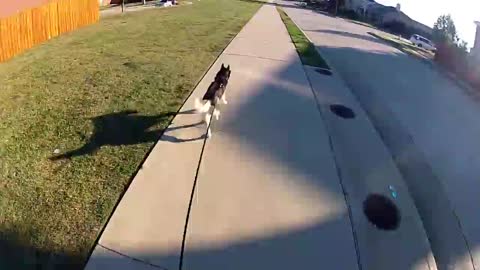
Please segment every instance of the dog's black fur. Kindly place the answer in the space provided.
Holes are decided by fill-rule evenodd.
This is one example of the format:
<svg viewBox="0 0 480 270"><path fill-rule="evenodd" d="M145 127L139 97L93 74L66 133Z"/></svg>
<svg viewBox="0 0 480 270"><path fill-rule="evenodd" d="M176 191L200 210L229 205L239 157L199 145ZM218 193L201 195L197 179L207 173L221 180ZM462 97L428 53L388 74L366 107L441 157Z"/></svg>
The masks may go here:
<svg viewBox="0 0 480 270"><path fill-rule="evenodd" d="M223 63L222 66L220 70L216 75L214 80L210 85L207 91L203 97L204 102L205 101L210 101L212 105L216 105L219 99L224 95L228 82L231 73L230 66L225 67Z"/></svg>
<svg viewBox="0 0 480 270"><path fill-rule="evenodd" d="M195 107L197 112L205 114L205 122L208 126L207 133L207 137L211 137L211 132L210 123L213 115L218 121L220 116L220 110L216 106L220 99L224 104L228 104L227 103L225 92L231 74L230 65L226 67L223 63L220 70L216 75L214 81L211 83L203 97L203 105L199 99L195 99ZM211 107L213 107L213 111L211 114Z"/></svg>

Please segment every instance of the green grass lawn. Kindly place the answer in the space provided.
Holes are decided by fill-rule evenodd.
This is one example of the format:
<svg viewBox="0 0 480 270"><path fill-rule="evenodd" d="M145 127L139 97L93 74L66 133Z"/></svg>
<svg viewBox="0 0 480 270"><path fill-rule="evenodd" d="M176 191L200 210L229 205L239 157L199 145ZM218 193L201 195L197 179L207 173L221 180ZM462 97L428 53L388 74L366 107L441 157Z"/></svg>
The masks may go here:
<svg viewBox="0 0 480 270"><path fill-rule="evenodd" d="M328 69L329 69L328 65L315 48L315 46L308 40L300 29L296 25L281 8L277 7L277 11L278 11L288 31L300 57L303 64L306 65Z"/></svg>
<svg viewBox="0 0 480 270"><path fill-rule="evenodd" d="M258 9L258 3L233 0L203 0L192 5L169 9L153 9L107 18L96 24L52 40L0 65L0 269L78 269L82 267L88 253L117 200L144 157L202 75L227 44ZM50 160L56 153L66 158ZM125 110L136 110L137 114L128 114Z"/></svg>

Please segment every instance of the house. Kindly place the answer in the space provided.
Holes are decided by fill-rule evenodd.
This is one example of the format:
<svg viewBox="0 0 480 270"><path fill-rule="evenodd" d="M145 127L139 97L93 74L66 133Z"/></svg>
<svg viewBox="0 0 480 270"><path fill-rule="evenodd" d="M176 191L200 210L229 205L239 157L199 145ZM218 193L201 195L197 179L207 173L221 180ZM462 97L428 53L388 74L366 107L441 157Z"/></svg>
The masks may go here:
<svg viewBox="0 0 480 270"><path fill-rule="evenodd" d="M381 25L387 25L391 24L395 22L402 23L408 28L410 29L417 34L419 34L425 36L431 36L433 29L419 22L412 19L404 13L400 11L392 11L394 12L389 12L383 15L383 16L380 21L381 21Z"/></svg>
<svg viewBox="0 0 480 270"><path fill-rule="evenodd" d="M376 24L381 25L385 23L386 21L384 23L384 17L395 18L401 16L397 10L393 7L389 6L386 6L376 3L376 5L370 5L365 12L365 15L367 19Z"/></svg>
<svg viewBox="0 0 480 270"><path fill-rule="evenodd" d="M419 34L423 36L430 37L432 33L432 28L425 25L410 18L410 17L400 10L400 6L394 7L381 5L381 4L374 2L374 4L368 5L365 11L364 16L370 21L378 26L383 27L395 24L403 24L406 32L409 34Z"/></svg>

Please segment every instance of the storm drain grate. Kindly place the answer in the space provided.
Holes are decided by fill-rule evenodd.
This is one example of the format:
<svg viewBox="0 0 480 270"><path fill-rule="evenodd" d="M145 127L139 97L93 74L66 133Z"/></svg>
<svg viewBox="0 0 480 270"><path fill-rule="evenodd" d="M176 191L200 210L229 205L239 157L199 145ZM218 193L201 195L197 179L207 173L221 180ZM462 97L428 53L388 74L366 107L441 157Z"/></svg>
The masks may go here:
<svg viewBox="0 0 480 270"><path fill-rule="evenodd" d="M352 109L349 108L343 105L337 104L332 104L334 105L330 105L330 110L336 115L342 118L349 119L351 119L355 117L355 114Z"/></svg>
<svg viewBox="0 0 480 270"><path fill-rule="evenodd" d="M392 200L385 196L378 194L369 194L363 204L364 213L369 221L377 228L383 230L393 230L397 229L400 223L400 213L398 209Z"/></svg>

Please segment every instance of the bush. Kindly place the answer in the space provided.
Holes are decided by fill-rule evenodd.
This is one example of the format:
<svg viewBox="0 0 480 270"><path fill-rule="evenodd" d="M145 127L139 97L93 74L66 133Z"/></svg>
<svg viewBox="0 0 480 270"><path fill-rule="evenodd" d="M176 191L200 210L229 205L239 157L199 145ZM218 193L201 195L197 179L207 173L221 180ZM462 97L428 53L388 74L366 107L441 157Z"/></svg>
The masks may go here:
<svg viewBox="0 0 480 270"><path fill-rule="evenodd" d="M443 42L437 44L437 49L435 55L434 60L441 65L451 70L457 70L460 72L464 72L466 68L468 68L467 54L463 51L453 44Z"/></svg>
<svg viewBox="0 0 480 270"><path fill-rule="evenodd" d="M476 89L480 90L480 68L476 65L468 54L463 48L459 47L456 44L444 42L436 44L437 49L435 55L434 59L438 64L442 66L446 69L454 74L461 79L467 82Z"/></svg>
<svg viewBox="0 0 480 270"><path fill-rule="evenodd" d="M359 20L360 18L360 17L355 11L351 10L350 10L342 9L344 10L339 10L338 14L339 16L347 18L353 20Z"/></svg>
<svg viewBox="0 0 480 270"><path fill-rule="evenodd" d="M392 21L394 22L389 22L382 25L382 27L388 31L389 32L398 35L405 36L403 37L409 36L411 35L411 31L404 23L396 21Z"/></svg>

